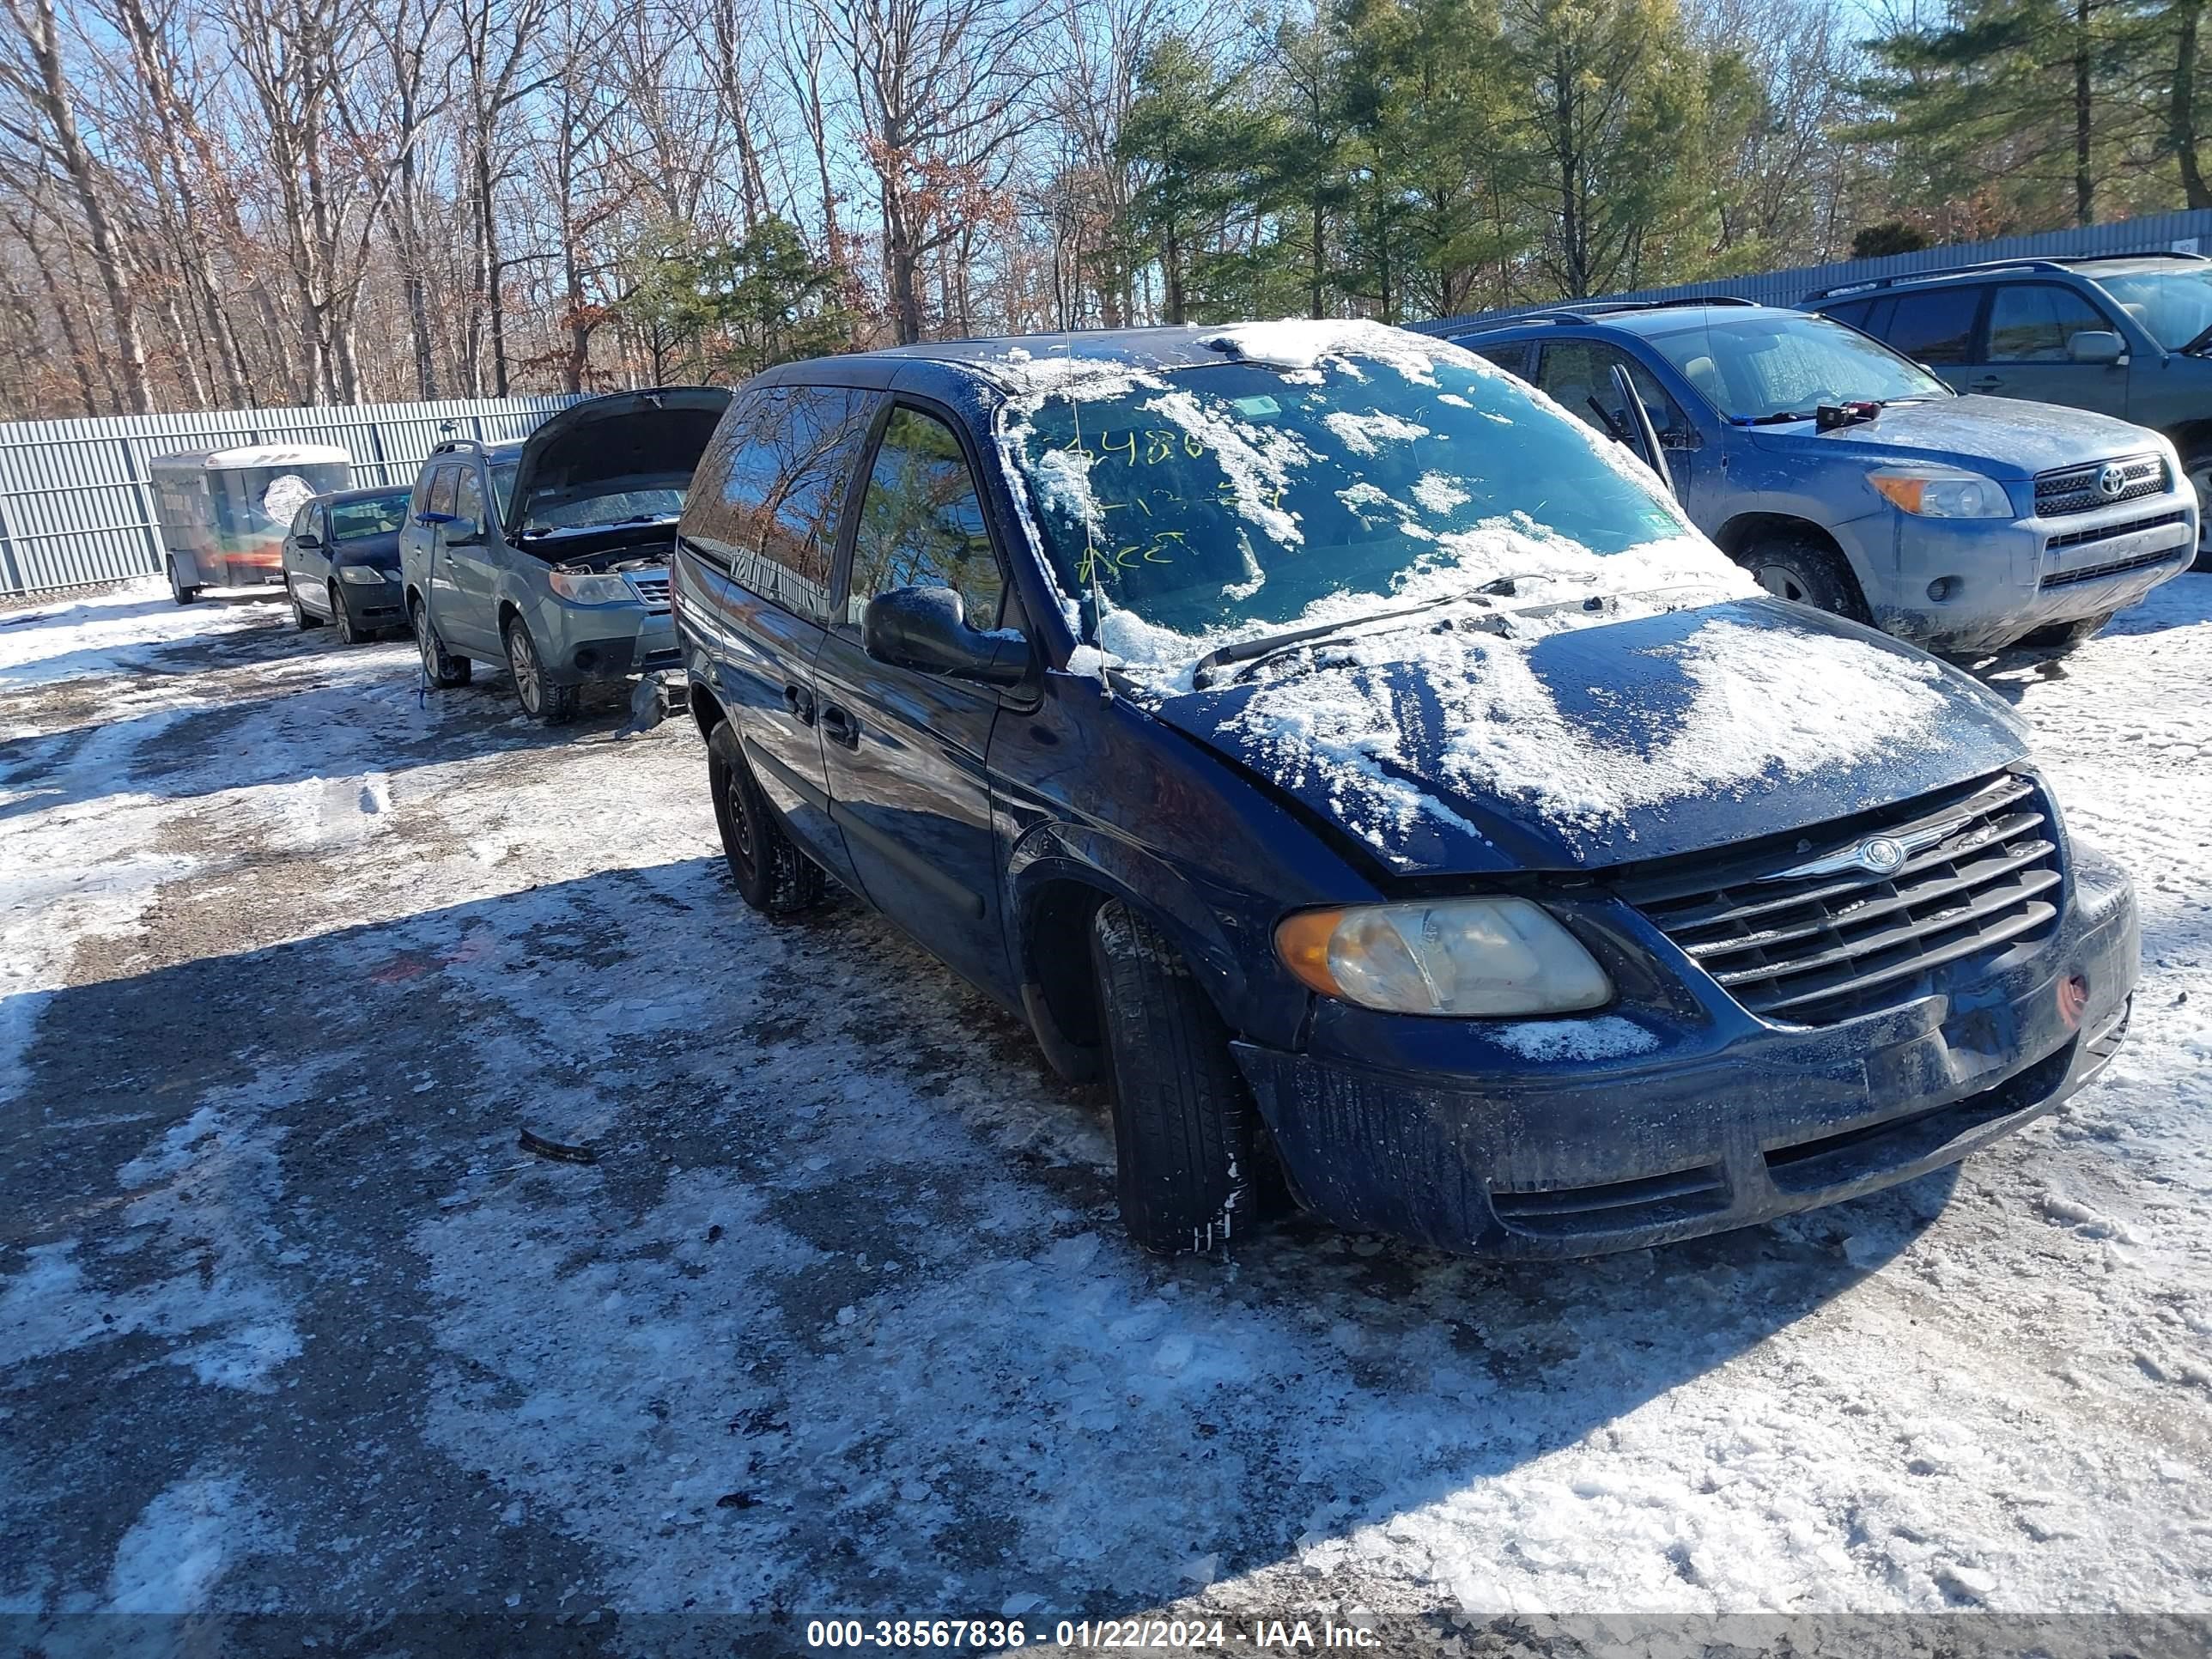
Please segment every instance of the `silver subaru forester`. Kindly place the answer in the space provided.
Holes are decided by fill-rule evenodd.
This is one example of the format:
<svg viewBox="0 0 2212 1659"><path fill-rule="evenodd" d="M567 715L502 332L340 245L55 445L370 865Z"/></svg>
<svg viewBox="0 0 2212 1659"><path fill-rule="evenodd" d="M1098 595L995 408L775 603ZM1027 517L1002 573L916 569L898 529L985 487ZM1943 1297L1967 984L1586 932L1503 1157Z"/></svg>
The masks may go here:
<svg viewBox="0 0 2212 1659"><path fill-rule="evenodd" d="M428 680L441 688L467 683L476 660L506 663L524 714L550 726L575 718L584 684L675 670L680 661L672 620L665 564L690 477L730 398L724 388L678 386L586 399L557 413L520 444L453 440L435 448L418 476L400 540L404 603Z"/></svg>

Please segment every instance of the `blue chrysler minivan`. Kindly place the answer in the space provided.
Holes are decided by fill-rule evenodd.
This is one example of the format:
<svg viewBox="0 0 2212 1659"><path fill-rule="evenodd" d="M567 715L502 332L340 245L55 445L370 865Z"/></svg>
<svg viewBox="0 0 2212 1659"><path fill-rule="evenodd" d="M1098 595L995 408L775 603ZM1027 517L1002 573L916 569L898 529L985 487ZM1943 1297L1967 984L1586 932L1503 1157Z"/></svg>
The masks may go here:
<svg viewBox="0 0 2212 1659"><path fill-rule="evenodd" d="M2119 1042L2137 969L2138 928L2127 878L2069 835L2013 712L1972 678L1867 627L1766 594L1698 532L1641 464L1462 348L1367 324L1285 323L929 345L782 366L741 390L696 470L672 567L678 628L730 872L746 900L772 915L804 908L835 878L1026 1021L1056 1070L1109 1085L1125 1224L1151 1249L1206 1249L1292 1200L1339 1223L1485 1255L1559 1257L1674 1241L1862 1194L1949 1163L2045 1111L2105 1065Z"/></svg>

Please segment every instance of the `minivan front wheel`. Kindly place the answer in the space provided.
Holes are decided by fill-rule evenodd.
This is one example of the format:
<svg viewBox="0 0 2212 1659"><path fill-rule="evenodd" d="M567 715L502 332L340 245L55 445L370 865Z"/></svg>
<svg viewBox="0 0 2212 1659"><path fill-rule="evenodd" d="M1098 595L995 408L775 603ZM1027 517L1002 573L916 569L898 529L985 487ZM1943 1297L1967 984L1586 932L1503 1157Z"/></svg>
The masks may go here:
<svg viewBox="0 0 2212 1659"><path fill-rule="evenodd" d="M519 617L509 619L503 635L518 702L527 717L548 726L564 724L576 718L580 701L580 686L556 684L550 680L526 623Z"/></svg>
<svg viewBox="0 0 2212 1659"><path fill-rule="evenodd" d="M1736 556L1766 592L1865 623L1872 619L1854 573L1838 553L1810 536L1784 532L1755 538Z"/></svg>
<svg viewBox="0 0 2212 1659"><path fill-rule="evenodd" d="M410 622L416 641L425 677L431 685L443 689L468 684L472 675L471 659L448 652L431 621L425 605L418 597L410 605Z"/></svg>
<svg viewBox="0 0 2212 1659"><path fill-rule="evenodd" d="M808 908L820 901L825 890L825 873L791 842L763 794L743 754L741 743L732 726L726 720L715 725L708 740L709 781L720 834L728 868L741 896L750 907L769 915L785 915Z"/></svg>
<svg viewBox="0 0 2212 1659"><path fill-rule="evenodd" d="M1103 1049L1112 1091L1119 1205L1126 1230L1139 1246L1159 1254L1206 1253L1251 1231L1279 1201L1280 1177L1248 1087L1230 1052L1228 1030L1183 957L1164 933L1119 901L1109 901L1095 915L1091 945L1101 1006Z"/></svg>

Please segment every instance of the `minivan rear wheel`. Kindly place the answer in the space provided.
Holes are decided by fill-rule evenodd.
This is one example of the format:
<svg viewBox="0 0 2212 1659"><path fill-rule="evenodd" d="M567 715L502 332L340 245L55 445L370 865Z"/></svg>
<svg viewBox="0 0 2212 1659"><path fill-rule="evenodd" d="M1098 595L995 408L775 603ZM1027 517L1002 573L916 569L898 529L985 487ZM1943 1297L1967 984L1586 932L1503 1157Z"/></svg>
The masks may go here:
<svg viewBox="0 0 2212 1659"><path fill-rule="evenodd" d="M1780 532L1755 538L1736 556L1766 592L1865 623L1872 618L1856 577L1840 554L1812 537L1797 532Z"/></svg>
<svg viewBox="0 0 2212 1659"><path fill-rule="evenodd" d="M1095 913L1091 943L1101 1006L1103 1049L1113 1098L1119 1205L1126 1230L1140 1247L1159 1254L1206 1253L1250 1231L1281 1202L1281 1177L1249 1090L1229 1050L1229 1031L1183 957L1160 931L1119 901L1109 901Z"/></svg>
<svg viewBox="0 0 2212 1659"><path fill-rule="evenodd" d="M741 895L750 907L769 915L787 915L810 908L820 901L825 890L825 873L791 842L753 777L734 728L726 720L715 724L708 741L709 782L726 864Z"/></svg>

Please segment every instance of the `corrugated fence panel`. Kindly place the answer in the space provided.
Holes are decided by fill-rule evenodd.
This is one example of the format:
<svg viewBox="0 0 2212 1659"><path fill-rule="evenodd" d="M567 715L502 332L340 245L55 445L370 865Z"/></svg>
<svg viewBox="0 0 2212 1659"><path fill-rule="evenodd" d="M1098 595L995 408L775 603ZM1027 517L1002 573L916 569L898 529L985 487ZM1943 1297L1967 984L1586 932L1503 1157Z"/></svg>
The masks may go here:
<svg viewBox="0 0 2212 1659"><path fill-rule="evenodd" d="M155 456L270 440L330 444L348 451L357 484L407 483L437 443L456 437L499 441L525 437L549 416L577 398L555 395L499 400L453 399L426 403L204 412L0 423L0 595L36 592L159 572L162 557L147 464Z"/></svg>
<svg viewBox="0 0 2212 1659"><path fill-rule="evenodd" d="M2195 210L2148 216L2105 224L1919 250L1911 253L1802 267L1767 273L1600 296L1610 300L1661 300L1705 295L1731 296L1779 307L1793 307L1814 293L1848 284L1990 260L2068 257L2171 250L2212 253L2212 210ZM1437 331L1476 321L1492 321L1555 307L1559 302L1504 308L1413 325L1423 331Z"/></svg>

